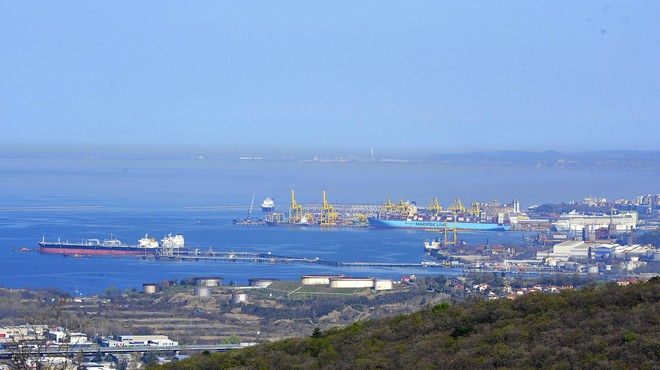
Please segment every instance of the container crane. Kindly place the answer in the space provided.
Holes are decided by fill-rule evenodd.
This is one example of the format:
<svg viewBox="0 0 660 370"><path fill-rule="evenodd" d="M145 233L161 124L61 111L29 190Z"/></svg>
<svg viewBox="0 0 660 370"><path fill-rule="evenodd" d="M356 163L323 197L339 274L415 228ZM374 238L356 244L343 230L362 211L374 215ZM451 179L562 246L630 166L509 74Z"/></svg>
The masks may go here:
<svg viewBox="0 0 660 370"><path fill-rule="evenodd" d="M382 207L382 211L384 215L389 215L394 214L396 209L396 205L392 203L389 197L388 197Z"/></svg>
<svg viewBox="0 0 660 370"><path fill-rule="evenodd" d="M327 202L326 196L326 192L323 190L323 206L321 210L320 219L320 226L335 226L337 222L338 217L338 213L335 211L333 206Z"/></svg>
<svg viewBox="0 0 660 370"><path fill-rule="evenodd" d="M292 188L291 195L291 206L289 212L289 222L292 223L296 223L300 222L303 216L303 209L301 205L296 202L294 195L294 191Z"/></svg>
<svg viewBox="0 0 660 370"><path fill-rule="evenodd" d="M411 206L407 203L409 202L404 202L403 198L400 198L399 202L395 205L395 213L401 216L407 216L410 212Z"/></svg>
<svg viewBox="0 0 660 370"><path fill-rule="evenodd" d="M443 207L439 204L438 199L439 198L433 198L427 206L426 209L430 211L433 216L439 216L442 211L443 211Z"/></svg>
<svg viewBox="0 0 660 370"><path fill-rule="evenodd" d="M452 204L448 209L450 211L457 213L464 213L467 211L466 210L462 203L460 198L456 198Z"/></svg>
<svg viewBox="0 0 660 370"><path fill-rule="evenodd" d="M481 204L478 202L473 202L470 207L468 211L467 211L470 216L475 219L479 219L481 215L482 210L481 208Z"/></svg>

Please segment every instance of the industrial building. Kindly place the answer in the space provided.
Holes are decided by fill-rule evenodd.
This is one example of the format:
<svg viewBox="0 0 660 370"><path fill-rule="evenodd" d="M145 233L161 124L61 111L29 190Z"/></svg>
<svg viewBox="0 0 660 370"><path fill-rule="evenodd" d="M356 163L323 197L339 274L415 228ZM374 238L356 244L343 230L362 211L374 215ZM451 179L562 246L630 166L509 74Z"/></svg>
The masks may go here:
<svg viewBox="0 0 660 370"><path fill-rule="evenodd" d="M103 340L101 343L102 346L107 347L142 346L177 346L178 342L169 339L168 336L162 335L120 335L113 338L114 339Z"/></svg>
<svg viewBox="0 0 660 370"><path fill-rule="evenodd" d="M568 241L552 246L552 249L537 252L537 259L540 260L551 258L558 261L566 261L570 259L628 259L633 257L642 258L647 258L653 260L660 260L660 251L656 248L652 246L633 245L603 244L599 244L582 241Z"/></svg>

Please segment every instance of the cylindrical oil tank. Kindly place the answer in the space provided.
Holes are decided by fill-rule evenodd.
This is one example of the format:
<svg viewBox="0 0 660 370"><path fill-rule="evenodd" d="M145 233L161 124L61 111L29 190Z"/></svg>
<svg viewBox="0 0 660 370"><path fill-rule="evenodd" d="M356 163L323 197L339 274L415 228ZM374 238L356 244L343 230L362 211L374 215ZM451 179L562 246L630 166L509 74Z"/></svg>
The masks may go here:
<svg viewBox="0 0 660 370"><path fill-rule="evenodd" d="M232 303L234 304L238 304L247 302L247 294L244 292L240 291L236 291L232 293Z"/></svg>
<svg viewBox="0 0 660 370"><path fill-rule="evenodd" d="M210 297L211 295L210 289L207 287L201 286L199 287L195 287L194 290L194 296L203 297Z"/></svg>
<svg viewBox="0 0 660 370"><path fill-rule="evenodd" d="M393 288L393 280L391 279L377 279L376 278L374 287L376 291L384 290L392 290Z"/></svg>
<svg viewBox="0 0 660 370"><path fill-rule="evenodd" d="M301 278L301 284L304 285L326 285L330 284L330 279L333 278L343 277L344 276L339 274L337 275L302 275Z"/></svg>
<svg viewBox="0 0 660 370"><path fill-rule="evenodd" d="M591 274L598 274L599 270L599 267L597 266L589 266L588 269L588 273Z"/></svg>
<svg viewBox="0 0 660 370"><path fill-rule="evenodd" d="M211 287L215 287L222 286L223 284L223 278L221 277L198 277L194 280L196 281L196 285L200 286Z"/></svg>
<svg viewBox="0 0 660 370"><path fill-rule="evenodd" d="M275 281L277 279L263 278L250 278L249 280L248 278L249 286L259 287L263 288L267 287Z"/></svg>
<svg viewBox="0 0 660 370"><path fill-rule="evenodd" d="M363 278L341 277L334 277L330 279L330 288L372 288L374 285L374 278Z"/></svg>
<svg viewBox="0 0 660 370"><path fill-rule="evenodd" d="M144 283L143 286L143 293L146 294L155 294L157 290L157 285L152 283Z"/></svg>

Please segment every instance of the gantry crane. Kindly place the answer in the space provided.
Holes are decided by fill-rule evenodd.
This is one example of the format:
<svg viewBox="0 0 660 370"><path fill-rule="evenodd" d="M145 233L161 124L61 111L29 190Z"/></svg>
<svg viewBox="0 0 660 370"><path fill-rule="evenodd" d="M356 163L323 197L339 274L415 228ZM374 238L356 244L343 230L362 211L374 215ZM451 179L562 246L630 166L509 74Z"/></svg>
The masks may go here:
<svg viewBox="0 0 660 370"><path fill-rule="evenodd" d="M291 195L291 205L289 211L289 222L292 223L296 223L300 222L303 216L303 209L301 205L296 202L294 195L294 191L292 188Z"/></svg>
<svg viewBox="0 0 660 370"><path fill-rule="evenodd" d="M395 205L395 213L401 216L405 216L409 214L410 212L410 206L408 202L404 202L403 198L400 198L399 202Z"/></svg>
<svg viewBox="0 0 660 370"><path fill-rule="evenodd" d="M338 217L338 213L335 211L333 206L327 202L326 196L326 192L323 190L323 206L321 210L320 217L320 226L335 226L337 222Z"/></svg>
<svg viewBox="0 0 660 370"><path fill-rule="evenodd" d="M457 226L455 220L450 226L450 222L445 222L443 236L444 236L443 241L443 247L445 250L450 246L457 246L458 236Z"/></svg>
<svg viewBox="0 0 660 370"><path fill-rule="evenodd" d="M443 210L443 208L439 203L437 198L433 198L427 206L426 209L430 211L431 212L430 214L437 217Z"/></svg>
<svg viewBox="0 0 660 370"><path fill-rule="evenodd" d="M389 197L388 197L382 207L382 211L384 215L390 215L395 213L396 209L396 205L392 203Z"/></svg>
<svg viewBox="0 0 660 370"><path fill-rule="evenodd" d="M457 198L448 209L450 211L457 213L464 213L467 211L466 210L462 203L460 198Z"/></svg>
<svg viewBox="0 0 660 370"><path fill-rule="evenodd" d="M473 202L467 212L473 219L479 219L481 215L482 209L481 204L478 202Z"/></svg>

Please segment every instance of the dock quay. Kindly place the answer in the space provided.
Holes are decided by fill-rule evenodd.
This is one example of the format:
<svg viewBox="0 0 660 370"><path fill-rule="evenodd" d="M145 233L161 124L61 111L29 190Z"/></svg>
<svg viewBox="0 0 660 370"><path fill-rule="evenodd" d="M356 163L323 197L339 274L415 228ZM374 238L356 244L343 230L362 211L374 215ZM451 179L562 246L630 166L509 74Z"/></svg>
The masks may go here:
<svg viewBox="0 0 660 370"><path fill-rule="evenodd" d="M371 267L394 268L415 268L444 267L438 264L421 263L387 262L349 262L331 261L317 258L313 258L286 256L260 252L244 252L228 251L214 252L211 247L208 251L202 252L198 249L186 251L180 251L173 255L168 256L162 255L154 257L159 260L185 261L228 262L269 263L291 263L314 264L333 267Z"/></svg>

